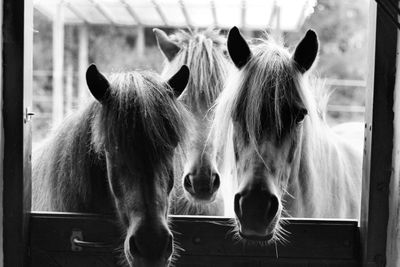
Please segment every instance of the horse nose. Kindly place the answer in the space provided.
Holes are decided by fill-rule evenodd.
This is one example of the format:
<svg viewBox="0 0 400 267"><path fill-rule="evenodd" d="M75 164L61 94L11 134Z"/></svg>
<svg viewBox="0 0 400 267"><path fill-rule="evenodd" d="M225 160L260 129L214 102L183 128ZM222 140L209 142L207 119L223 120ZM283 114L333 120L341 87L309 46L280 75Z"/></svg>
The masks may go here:
<svg viewBox="0 0 400 267"><path fill-rule="evenodd" d="M154 260L161 259L169 259L173 251L173 237L167 228L157 232L146 227L141 227L134 233L129 237L129 251L133 257L138 257L146 259Z"/></svg>
<svg viewBox="0 0 400 267"><path fill-rule="evenodd" d="M267 229L275 217L278 211L279 207L279 201L277 196L265 190L261 190L251 190L239 193L236 194L234 200L234 210L243 230L247 230L253 233L265 233Z"/></svg>
<svg viewBox="0 0 400 267"><path fill-rule="evenodd" d="M220 178L218 173L214 172L210 175L200 174L195 175L191 174L187 174L184 179L184 187L186 191L190 193L194 197L200 199L208 200L212 198L215 192L219 189L220 185Z"/></svg>

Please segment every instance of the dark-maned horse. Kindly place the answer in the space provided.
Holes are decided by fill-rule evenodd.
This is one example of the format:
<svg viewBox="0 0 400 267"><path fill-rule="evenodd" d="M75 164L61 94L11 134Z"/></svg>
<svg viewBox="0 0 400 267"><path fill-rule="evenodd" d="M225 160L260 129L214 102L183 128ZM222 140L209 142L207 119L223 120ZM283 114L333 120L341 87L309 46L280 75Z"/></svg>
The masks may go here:
<svg viewBox="0 0 400 267"><path fill-rule="evenodd" d="M282 234L280 223L281 214L298 217L343 218L358 218L360 210L362 148L359 141L357 147L343 136L347 126L337 130L328 126L324 119L324 112L318 105L319 103L312 93L322 89L317 83L313 84L307 71L311 68L317 56L319 43L315 32L310 29L292 54L272 40L260 39L251 49L235 26L230 32L228 38L228 51L237 68L229 77L229 82L218 100L213 128L215 145L226 154L224 167L232 170L237 192L234 196L234 208L239 236L248 240L258 240L262 243L278 240ZM358 128L362 131L363 125L359 123Z"/></svg>
<svg viewBox="0 0 400 267"><path fill-rule="evenodd" d="M212 115L209 110L222 90L230 64L225 55L225 39L216 31L209 30L194 32L179 31L170 36L158 29L154 29L159 47L166 58L166 61L162 76L168 76L177 70L180 65L185 64L189 66L191 73L187 87L178 99L185 104L192 113L194 120L189 142L179 154L176 160L175 177L176 181L172 197L170 214L224 215L224 205L222 191L218 190L220 186L220 175L215 160L211 157L212 147L212 142L208 142L210 127L212 120Z"/></svg>
<svg viewBox="0 0 400 267"><path fill-rule="evenodd" d="M41 145L34 153L33 168L33 210L80 212L117 213L126 233L124 245L125 256L130 266L168 266L173 252L173 237L167 223L168 197L173 186L173 157L175 148L184 140L186 129L185 123L188 112L176 98L186 86L189 74L189 69L185 65L166 83L158 75L150 72L131 72L114 74L108 79L99 72L94 64L87 69L86 77L88 86L95 99L83 109L71 115Z"/></svg>

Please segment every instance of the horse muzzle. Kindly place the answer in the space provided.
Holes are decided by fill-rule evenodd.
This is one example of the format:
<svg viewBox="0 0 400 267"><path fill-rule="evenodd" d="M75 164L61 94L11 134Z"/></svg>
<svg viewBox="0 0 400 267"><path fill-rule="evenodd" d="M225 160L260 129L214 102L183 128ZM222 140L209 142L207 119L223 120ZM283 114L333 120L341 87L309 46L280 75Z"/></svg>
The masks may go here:
<svg viewBox="0 0 400 267"><path fill-rule="evenodd" d="M237 222L240 236L246 239L258 241L268 241L273 237L278 215L279 207L279 200L277 196L266 191L257 189L236 193L234 201L234 208L237 219Z"/></svg>
<svg viewBox="0 0 400 267"><path fill-rule="evenodd" d="M184 179L183 184L185 190L188 194L194 201L203 202L212 202L216 199L217 192L220 186L220 179L219 174L215 172L210 174L203 174L201 173L196 175L190 174L185 175Z"/></svg>
<svg viewBox="0 0 400 267"><path fill-rule="evenodd" d="M148 267L168 266L171 260L173 252L173 236L168 228L162 226L156 227L143 223L132 232L126 238L124 247L126 259L131 267L145 266Z"/></svg>

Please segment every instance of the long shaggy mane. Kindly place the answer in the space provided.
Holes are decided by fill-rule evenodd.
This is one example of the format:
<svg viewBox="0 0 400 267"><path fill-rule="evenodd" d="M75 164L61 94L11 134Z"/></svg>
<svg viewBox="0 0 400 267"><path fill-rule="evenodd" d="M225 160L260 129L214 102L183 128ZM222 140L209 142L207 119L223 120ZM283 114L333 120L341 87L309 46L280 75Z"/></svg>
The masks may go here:
<svg viewBox="0 0 400 267"><path fill-rule="evenodd" d="M174 150L186 136L185 116L189 116L183 105L177 101L173 100L173 91L157 74L146 72L129 72L113 74L110 78L110 92L101 104L94 100L83 108L65 119L33 153L33 210L73 211L80 212L102 212L113 211L113 204L108 187L105 158L104 153L106 149L117 151L116 155L122 160L134 161L144 169L152 171L164 171L164 163L171 159Z"/></svg>
<svg viewBox="0 0 400 267"><path fill-rule="evenodd" d="M169 75L177 70L182 64L186 64L189 68L191 73L187 87L180 99L189 107L201 109L203 104L206 108L210 108L214 103L224 86L228 71L229 62L225 55L226 49L225 38L219 34L219 31L210 29L202 31L178 31L171 35L170 39L176 43L181 49L176 58L170 64L169 68L165 68L165 72Z"/></svg>

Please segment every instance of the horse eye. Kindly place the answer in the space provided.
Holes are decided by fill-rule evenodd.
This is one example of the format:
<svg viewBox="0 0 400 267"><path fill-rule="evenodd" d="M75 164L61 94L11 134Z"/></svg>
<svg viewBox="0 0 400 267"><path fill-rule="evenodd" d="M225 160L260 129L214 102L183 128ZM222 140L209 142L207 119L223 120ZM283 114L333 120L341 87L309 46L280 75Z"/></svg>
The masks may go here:
<svg viewBox="0 0 400 267"><path fill-rule="evenodd" d="M296 116L296 123L301 123L303 121L305 117L308 113L309 112L305 109L300 109Z"/></svg>

